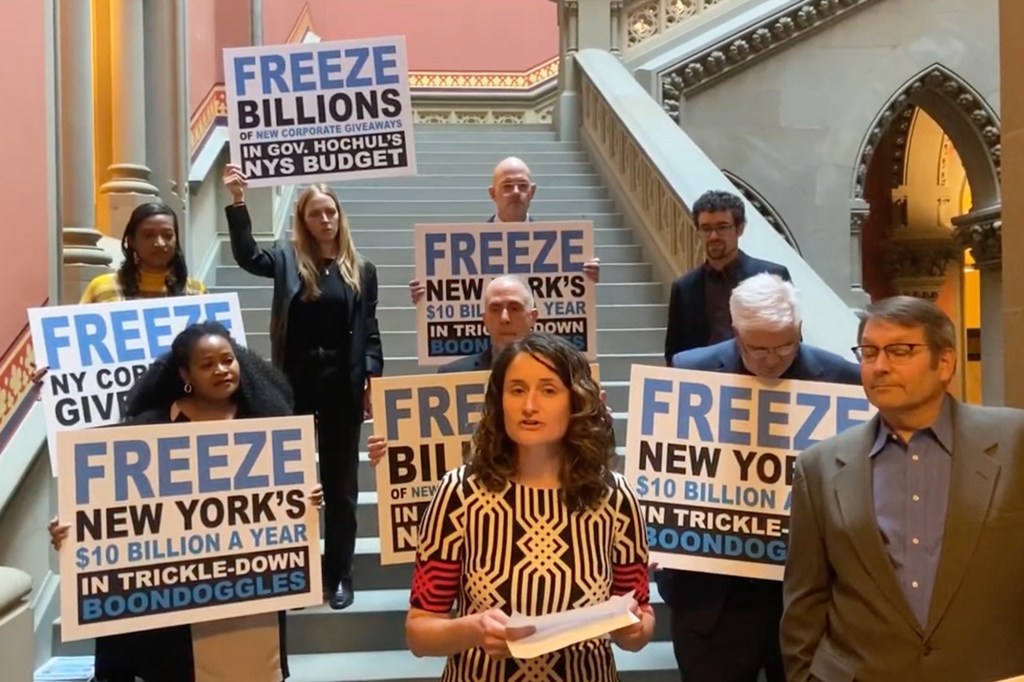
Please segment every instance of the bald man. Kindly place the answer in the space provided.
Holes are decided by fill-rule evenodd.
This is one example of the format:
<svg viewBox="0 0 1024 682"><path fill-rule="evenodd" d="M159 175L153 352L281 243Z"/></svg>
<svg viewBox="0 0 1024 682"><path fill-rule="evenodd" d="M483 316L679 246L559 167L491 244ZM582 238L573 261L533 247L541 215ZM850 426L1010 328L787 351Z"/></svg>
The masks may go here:
<svg viewBox="0 0 1024 682"><path fill-rule="evenodd" d="M495 206L495 212L485 222L529 222L535 220L529 212L529 208L537 188L529 168L524 161L516 157L507 157L498 163L494 170L488 192ZM584 274L595 283L599 282L600 270L600 260L594 257L583 265ZM413 305L417 304L426 293L426 285L415 279L409 282L410 296Z"/></svg>

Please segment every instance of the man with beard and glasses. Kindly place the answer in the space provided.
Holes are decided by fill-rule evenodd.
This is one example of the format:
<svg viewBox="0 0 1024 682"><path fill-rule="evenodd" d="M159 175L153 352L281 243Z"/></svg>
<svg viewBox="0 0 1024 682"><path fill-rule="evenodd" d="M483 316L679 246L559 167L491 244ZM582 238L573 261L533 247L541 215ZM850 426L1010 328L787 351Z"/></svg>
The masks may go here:
<svg viewBox="0 0 1024 682"><path fill-rule="evenodd" d="M788 270L784 266L749 256L739 249L739 240L745 228L745 208L742 198L728 192L713 190L705 193L693 204L692 211L694 223L704 245L706 261L673 281L670 298L665 345L665 360L670 366L674 355L682 351L715 344L733 337L733 331L729 308L730 293L737 284L747 278L763 272L778 275L787 282L791 280Z"/></svg>

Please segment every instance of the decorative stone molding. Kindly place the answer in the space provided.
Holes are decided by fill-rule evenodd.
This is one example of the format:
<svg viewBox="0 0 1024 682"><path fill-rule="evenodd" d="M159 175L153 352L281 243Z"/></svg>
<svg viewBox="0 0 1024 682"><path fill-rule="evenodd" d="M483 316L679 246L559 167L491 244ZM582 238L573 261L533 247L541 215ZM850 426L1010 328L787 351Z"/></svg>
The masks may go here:
<svg viewBox="0 0 1024 682"><path fill-rule="evenodd" d="M631 0L625 4L624 21L620 29L621 43L628 52L659 36L663 35L697 18L710 8L733 3L737 0ZM613 0L613 4L624 5L620 0Z"/></svg>
<svg viewBox="0 0 1024 682"><path fill-rule="evenodd" d="M902 121L908 109L913 109L919 96L926 92L936 93L958 109L977 131L985 146L985 150L998 177L1001 169L1001 135L999 118L984 99L964 80L942 65L934 64L907 82L889 101L875 119L861 147L856 170L854 196L861 199L864 195L864 184L869 163L879 143L891 124L896 120ZM963 149L959 149L961 154L968 153ZM896 146L905 148L905 144ZM903 162L901 158L900 171Z"/></svg>
<svg viewBox="0 0 1024 682"><path fill-rule="evenodd" d="M758 212L769 224L797 253L801 253L800 248L794 236L783 218L771 204L753 187L730 171L722 169L722 172L738 191Z"/></svg>
<svg viewBox="0 0 1024 682"><path fill-rule="evenodd" d="M936 299L946 279L946 274L950 265L959 259L958 253L951 241L930 241L908 240L906 241L891 241L883 262L884 270L899 293L929 300Z"/></svg>
<svg viewBox="0 0 1024 682"><path fill-rule="evenodd" d="M492 94L486 97L470 98L433 98L429 101L417 102L414 96L413 119L415 124L502 124L507 125L548 124L552 122L553 110L557 93L551 92L534 99L517 100L497 98Z"/></svg>
<svg viewBox="0 0 1024 682"><path fill-rule="evenodd" d="M1001 269L1002 253L1002 230L1001 205L961 216L953 220L954 226L953 237L956 244L963 249L969 249L978 269Z"/></svg>
<svg viewBox="0 0 1024 682"><path fill-rule="evenodd" d="M738 34L703 50L661 73L661 97L663 109L678 121L680 99L698 92L739 70L748 66L841 19L849 14L879 0L804 0L779 13L749 27Z"/></svg>

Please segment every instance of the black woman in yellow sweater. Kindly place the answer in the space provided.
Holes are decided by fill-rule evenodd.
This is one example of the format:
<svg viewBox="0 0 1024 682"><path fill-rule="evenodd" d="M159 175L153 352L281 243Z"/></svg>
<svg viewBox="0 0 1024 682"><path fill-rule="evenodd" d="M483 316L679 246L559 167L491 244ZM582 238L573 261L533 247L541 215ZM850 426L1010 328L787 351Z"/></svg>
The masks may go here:
<svg viewBox="0 0 1024 682"><path fill-rule="evenodd" d="M80 303L101 303L142 298L204 294L207 290L201 281L189 278L179 236L178 220L174 211L163 202L149 202L139 206L132 212L122 238L121 245L124 260L116 272L99 275L91 281L81 299Z"/></svg>

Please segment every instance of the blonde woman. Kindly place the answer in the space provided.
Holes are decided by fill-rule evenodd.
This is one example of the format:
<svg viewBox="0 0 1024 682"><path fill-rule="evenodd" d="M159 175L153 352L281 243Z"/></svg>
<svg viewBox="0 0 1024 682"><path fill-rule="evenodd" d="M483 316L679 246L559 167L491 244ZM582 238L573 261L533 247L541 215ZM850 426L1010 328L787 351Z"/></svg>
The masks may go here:
<svg viewBox="0 0 1024 682"><path fill-rule="evenodd" d="M283 239L264 249L253 239L251 220L245 204L246 179L239 166L228 164L223 179L234 200L226 210L233 256L241 268L255 275L275 279L270 327L272 361L288 376L294 390L296 414L313 414L316 419L321 482L323 486L325 513L324 585L332 609L346 609L354 600L351 570L356 534L358 443L361 423L370 414L370 378L381 374L383 367L382 346L376 312L378 287L375 266L357 253L344 212L335 193L324 184L305 189L297 199L291 240Z"/></svg>

